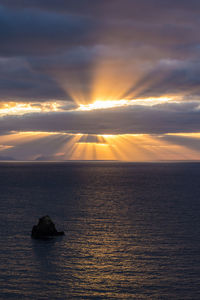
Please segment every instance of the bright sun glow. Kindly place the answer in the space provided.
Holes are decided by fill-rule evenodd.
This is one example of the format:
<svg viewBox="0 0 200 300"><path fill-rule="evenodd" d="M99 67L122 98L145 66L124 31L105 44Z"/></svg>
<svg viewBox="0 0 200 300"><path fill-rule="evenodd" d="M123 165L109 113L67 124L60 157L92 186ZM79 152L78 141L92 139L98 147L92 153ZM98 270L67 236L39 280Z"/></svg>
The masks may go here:
<svg viewBox="0 0 200 300"><path fill-rule="evenodd" d="M144 105L151 106L171 101L175 98L167 97L160 97L158 98L154 98L138 99L134 99L130 100L126 99L116 100L97 100L92 103L86 104L79 104L79 106L78 110L83 111L88 111L100 109L105 109L121 107L137 105Z"/></svg>
<svg viewBox="0 0 200 300"><path fill-rule="evenodd" d="M49 102L39 103L34 103L3 102L0 105L0 116L11 115L22 115L30 113L52 112L56 112L63 111L63 107L65 103L64 101L59 101L55 102L50 100ZM135 99L127 100L129 99L113 100L97 100L92 103L85 104L81 103L79 104L78 108L72 108L71 111L89 111L101 109L106 109L122 107L143 105L150 106L171 101L171 100L176 101L176 99L169 97L161 97L157 98Z"/></svg>

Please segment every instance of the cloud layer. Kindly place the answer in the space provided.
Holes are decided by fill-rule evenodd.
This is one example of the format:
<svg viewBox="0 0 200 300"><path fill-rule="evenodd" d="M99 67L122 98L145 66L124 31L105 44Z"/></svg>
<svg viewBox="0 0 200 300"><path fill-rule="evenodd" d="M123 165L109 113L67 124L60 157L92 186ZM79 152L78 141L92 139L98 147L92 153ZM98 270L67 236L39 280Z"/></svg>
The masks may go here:
<svg viewBox="0 0 200 300"><path fill-rule="evenodd" d="M41 112L30 112L20 115L16 112L11 115L0 115L0 132L2 136L13 131L20 132L35 131L90 134L139 134L162 135L166 142L189 147L187 138L171 136L166 136L167 133L200 132L199 98L200 94L200 44L199 25L200 2L196 0L170 0L166 1L154 0L71 0L67 1L61 0L0 0L0 109L7 103L13 102L32 107L41 107ZM96 100L129 100L141 98L164 97L169 97L173 100L168 103L150 106L146 105L135 105L90 111L78 111L77 107L81 104L90 103ZM51 109L51 103L62 103L61 110ZM200 150L197 141L190 140L196 151ZM50 103L48 111L42 110L46 103Z"/></svg>
<svg viewBox="0 0 200 300"><path fill-rule="evenodd" d="M0 79L1 101L12 97L18 101L28 101L32 99L64 99L73 101L71 91L80 88L83 94L94 89L94 78L100 76L105 72L110 81L110 89L105 96L109 97L114 86L112 80L116 71L122 74L116 78L124 88L124 95L129 96L138 96L132 92L138 84L142 85L139 94L150 96L160 95L169 93L176 94L199 95L199 75L200 71L199 58L199 47L200 41L199 30L199 19L200 5L198 1L169 1L165 2L156 0L142 1L127 0L123 1L105 1L100 0L88 1L48 1L4 1L0 0ZM112 71L114 65L118 65L117 70ZM127 77L132 77L127 85Z"/></svg>
<svg viewBox="0 0 200 300"><path fill-rule="evenodd" d="M0 132L4 133L8 131L34 131L57 132L92 134L137 134L157 134L191 132L200 132L200 122L199 124L200 114L199 103L195 103L174 103L158 105L152 107L146 106L133 106L129 107L100 110L86 112L76 111L45 113L40 113L28 114L21 116L5 116L0 119Z"/></svg>

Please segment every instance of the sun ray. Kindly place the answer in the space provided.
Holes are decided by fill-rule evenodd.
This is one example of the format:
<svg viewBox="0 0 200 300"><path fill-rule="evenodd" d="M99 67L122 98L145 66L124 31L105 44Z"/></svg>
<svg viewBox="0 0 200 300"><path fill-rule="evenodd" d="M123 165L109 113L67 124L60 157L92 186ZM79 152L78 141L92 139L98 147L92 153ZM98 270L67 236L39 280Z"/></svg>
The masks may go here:
<svg viewBox="0 0 200 300"><path fill-rule="evenodd" d="M54 132L12 132L12 133L1 136L0 150L2 155L13 157L18 152L18 159L22 159L23 156L28 160L40 160L46 157L52 160L109 160L132 161L184 160L191 159L199 160L199 153L198 148L192 148L187 142L185 145L179 143L179 138L183 138L189 140L190 138L200 140L200 133L184 133L157 135L139 134L104 135L78 134Z"/></svg>

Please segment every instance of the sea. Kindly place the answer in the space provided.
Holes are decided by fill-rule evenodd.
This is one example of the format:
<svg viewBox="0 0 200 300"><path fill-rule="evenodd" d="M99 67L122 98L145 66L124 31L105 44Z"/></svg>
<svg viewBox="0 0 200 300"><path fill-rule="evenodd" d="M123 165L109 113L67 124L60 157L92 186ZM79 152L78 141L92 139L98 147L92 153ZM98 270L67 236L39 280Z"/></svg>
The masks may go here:
<svg viewBox="0 0 200 300"><path fill-rule="evenodd" d="M0 162L0 299L154 299L200 300L200 163L133 163L111 162ZM48 214L55 224L58 231L65 230L65 236L39 240L31 238L31 232L33 225L37 224L39 218Z"/></svg>

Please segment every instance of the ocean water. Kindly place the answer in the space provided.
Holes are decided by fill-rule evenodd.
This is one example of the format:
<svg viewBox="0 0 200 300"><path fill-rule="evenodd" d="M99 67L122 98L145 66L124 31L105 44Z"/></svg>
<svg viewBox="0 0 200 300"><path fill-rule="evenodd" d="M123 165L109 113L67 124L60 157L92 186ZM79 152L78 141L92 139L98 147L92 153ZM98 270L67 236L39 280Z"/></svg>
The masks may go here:
<svg viewBox="0 0 200 300"><path fill-rule="evenodd" d="M145 164L100 162L60 163L15 163L0 163L0 299L163 299L200 299L200 163L165 163ZM65 230L65 236L44 240L33 240L30 235L32 226L37 223L38 218L47 214L52 218L58 230Z"/></svg>

